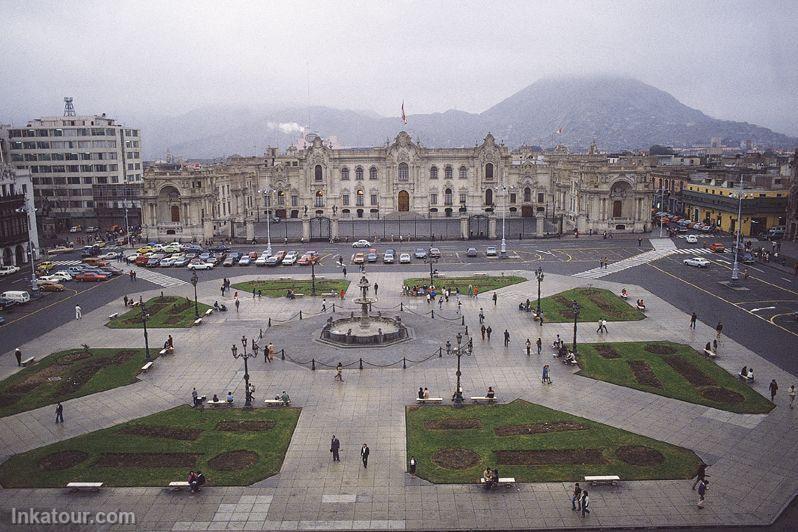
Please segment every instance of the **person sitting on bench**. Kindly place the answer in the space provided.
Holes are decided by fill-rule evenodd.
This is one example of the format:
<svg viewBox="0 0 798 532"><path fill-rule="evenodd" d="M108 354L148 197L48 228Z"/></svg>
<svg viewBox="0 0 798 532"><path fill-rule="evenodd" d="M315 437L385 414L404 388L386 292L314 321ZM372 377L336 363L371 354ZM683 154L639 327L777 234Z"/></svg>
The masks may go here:
<svg viewBox="0 0 798 532"><path fill-rule="evenodd" d="M484 489L489 491L492 487L493 483L493 476L492 471L490 468L486 468L483 472L484 484Z"/></svg>
<svg viewBox="0 0 798 532"><path fill-rule="evenodd" d="M227 311L227 309L225 305L223 304L220 305L217 300L214 303L214 309L222 312Z"/></svg>
<svg viewBox="0 0 798 532"><path fill-rule="evenodd" d="M576 358L574 354L575 353L570 352L565 356L564 361L567 364L575 364L576 362Z"/></svg>
<svg viewBox="0 0 798 532"><path fill-rule="evenodd" d="M712 344L709 342L707 342L705 348L706 351L712 352L712 348L711 350ZM744 371L748 368L746 368L744 366L743 371ZM742 372L741 373L742 375Z"/></svg>
<svg viewBox="0 0 798 532"><path fill-rule="evenodd" d="M287 406L290 402L290 397L284 390L279 398L279 399L283 401L284 405Z"/></svg>
<svg viewBox="0 0 798 532"><path fill-rule="evenodd" d="M228 404L229 403L233 403L234 400L233 395L231 391L229 391L226 399Z"/></svg>
<svg viewBox="0 0 798 532"><path fill-rule="evenodd" d="M219 398L218 398L217 394L214 394L212 400L212 402L217 403L219 402Z"/></svg>
<svg viewBox="0 0 798 532"><path fill-rule="evenodd" d="M623 288L621 292L621 297L625 299L628 298L628 293L626 289L627 288Z"/></svg>
<svg viewBox="0 0 798 532"><path fill-rule="evenodd" d="M491 399L495 398L495 392L491 386L489 386L486 396L487 398Z"/></svg>
<svg viewBox="0 0 798 532"><path fill-rule="evenodd" d="M292 300L296 298L292 289L288 289L286 295L287 298Z"/></svg>
<svg viewBox="0 0 798 532"><path fill-rule="evenodd" d="M418 394L418 399L424 399L424 393L422 387L419 387Z"/></svg>

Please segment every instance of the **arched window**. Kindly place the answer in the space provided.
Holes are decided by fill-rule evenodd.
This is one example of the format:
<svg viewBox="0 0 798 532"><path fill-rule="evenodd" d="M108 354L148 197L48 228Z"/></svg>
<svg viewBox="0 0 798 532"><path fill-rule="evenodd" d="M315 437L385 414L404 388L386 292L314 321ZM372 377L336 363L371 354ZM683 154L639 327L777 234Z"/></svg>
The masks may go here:
<svg viewBox="0 0 798 532"><path fill-rule="evenodd" d="M370 180L374 180L378 179L378 176L376 167L372 166L369 171L369 178Z"/></svg>
<svg viewBox="0 0 798 532"><path fill-rule="evenodd" d="M324 196L323 191L320 190L316 192L315 197L315 207L324 207ZM321 166L317 166L318 169Z"/></svg>
<svg viewBox="0 0 798 532"><path fill-rule="evenodd" d="M407 164L403 162L399 164L398 171L398 180L401 181L408 181L409 179L409 169Z"/></svg>
<svg viewBox="0 0 798 532"><path fill-rule="evenodd" d="M485 167L485 178L488 179L493 179L494 177L494 167L493 163L487 163Z"/></svg>
<svg viewBox="0 0 798 532"><path fill-rule="evenodd" d="M341 169L341 180L349 180L350 178L350 173L348 168L346 167L345 167Z"/></svg>
<svg viewBox="0 0 798 532"><path fill-rule="evenodd" d="M430 169L430 179L438 179L438 170L437 166L432 166Z"/></svg>
<svg viewBox="0 0 798 532"><path fill-rule="evenodd" d="M530 187L526 187L524 190L523 194L523 201L526 202L531 202L531 191Z"/></svg>
<svg viewBox="0 0 798 532"><path fill-rule="evenodd" d="M452 205L453 201L452 196L452 191L450 188L446 188L448 189L445 189L444 198L444 204L448 206Z"/></svg>
<svg viewBox="0 0 798 532"><path fill-rule="evenodd" d="M315 181L319 182L323 181L323 173L322 166L320 165L316 165L314 171L314 177Z"/></svg>
<svg viewBox="0 0 798 532"><path fill-rule="evenodd" d="M171 221L174 222L180 222L180 210L179 206L175 205L172 205L170 209L171 217Z"/></svg>
<svg viewBox="0 0 798 532"><path fill-rule="evenodd" d="M355 171L355 179L358 180L362 180L364 179L364 175L363 168L359 166L358 166Z"/></svg>
<svg viewBox="0 0 798 532"><path fill-rule="evenodd" d="M449 165L448 164L445 168L445 178L447 179L451 179L453 176L453 170L451 166Z"/></svg>
<svg viewBox="0 0 798 532"><path fill-rule="evenodd" d="M489 206L493 205L493 190L491 189L487 189L485 193L485 204Z"/></svg>
<svg viewBox="0 0 798 532"><path fill-rule="evenodd" d="M468 176L468 172L466 167L465 166L461 166L459 169L459 178L462 179L466 179Z"/></svg>
<svg viewBox="0 0 798 532"><path fill-rule="evenodd" d="M358 190L356 194L356 205L359 206L363 206L364 204L364 191L362 190Z"/></svg>

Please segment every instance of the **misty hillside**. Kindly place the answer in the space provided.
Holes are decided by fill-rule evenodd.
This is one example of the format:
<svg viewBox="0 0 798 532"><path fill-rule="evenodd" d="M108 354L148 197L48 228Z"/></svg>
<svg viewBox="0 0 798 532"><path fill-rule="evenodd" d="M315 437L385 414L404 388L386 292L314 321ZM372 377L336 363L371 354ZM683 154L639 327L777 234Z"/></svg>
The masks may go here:
<svg viewBox="0 0 798 532"><path fill-rule="evenodd" d="M714 119L681 103L668 93L633 79L597 76L593 77L546 79L538 81L479 114L452 110L441 113L410 115L406 126L396 117L382 117L370 111L341 110L325 107L265 109L211 107L193 111L182 116L150 120L141 124L146 159L160 158L167 151L187 157L205 158L234 154L260 154L267 145L285 148L302 135L301 126L309 122L313 131L325 137L333 136L344 146L379 146L403 129L429 147L473 146L489 131L509 145L536 144L548 147L561 143L573 148L584 148L594 140L604 150L645 148L655 144L682 146L708 143L711 137L719 137L732 146L748 138L763 146L790 147L798 145L798 140L753 124Z"/></svg>

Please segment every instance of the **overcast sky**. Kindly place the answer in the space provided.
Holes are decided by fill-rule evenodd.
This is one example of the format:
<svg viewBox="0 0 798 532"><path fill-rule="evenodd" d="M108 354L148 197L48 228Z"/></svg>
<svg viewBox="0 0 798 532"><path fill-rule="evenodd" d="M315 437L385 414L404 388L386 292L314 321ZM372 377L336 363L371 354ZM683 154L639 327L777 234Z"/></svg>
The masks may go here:
<svg viewBox="0 0 798 532"><path fill-rule="evenodd" d="M342 2L313 1L245 2L159 0L150 2L0 0L0 122L19 122L32 117L62 114L62 96L73 96L78 113L107 113L134 124L136 115L175 115L210 104L248 105L295 103L373 110L384 115L397 115L403 99L408 114L456 109L480 112L538 79L561 74L615 73L637 78L673 94L676 98L715 117L748 121L798 136L798 1L688 1L522 2L496 1Z"/></svg>

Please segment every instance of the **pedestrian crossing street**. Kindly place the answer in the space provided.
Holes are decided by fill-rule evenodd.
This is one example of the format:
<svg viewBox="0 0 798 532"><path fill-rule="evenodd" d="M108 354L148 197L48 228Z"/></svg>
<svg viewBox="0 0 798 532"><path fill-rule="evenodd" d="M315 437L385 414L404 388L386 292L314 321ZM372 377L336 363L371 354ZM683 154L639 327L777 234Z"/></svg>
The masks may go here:
<svg viewBox="0 0 798 532"><path fill-rule="evenodd" d="M162 287L169 287L185 285L187 282L161 273L157 271L132 265L123 265L122 267L126 272L131 269L135 271L137 278L147 281ZM82 264L82 260L59 260L52 263L57 266L72 266Z"/></svg>
<svg viewBox="0 0 798 532"><path fill-rule="evenodd" d="M712 253L709 249L703 248L677 249L671 239L662 239L650 239L654 249L610 264L605 268L599 267L575 274L574 277L590 279L596 279L634 267L661 259L674 254L688 255L693 256Z"/></svg>

